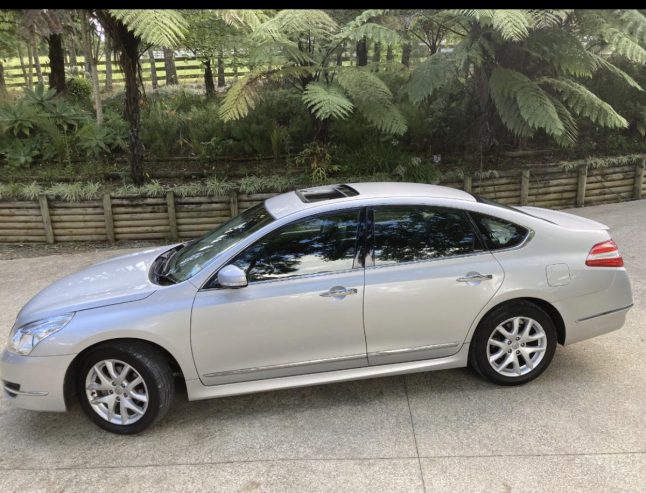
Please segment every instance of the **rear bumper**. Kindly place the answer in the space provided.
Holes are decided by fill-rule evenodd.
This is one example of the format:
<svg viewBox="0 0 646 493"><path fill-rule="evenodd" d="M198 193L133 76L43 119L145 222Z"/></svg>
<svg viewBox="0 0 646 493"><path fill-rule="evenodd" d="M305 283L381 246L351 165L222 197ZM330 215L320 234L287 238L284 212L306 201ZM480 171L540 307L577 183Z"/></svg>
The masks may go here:
<svg viewBox="0 0 646 493"><path fill-rule="evenodd" d="M0 377L3 397L16 407L33 410L61 412L66 411L64 388L65 375L75 355L37 357L33 356L24 356L12 353L5 349L2 353L0 360Z"/></svg>
<svg viewBox="0 0 646 493"><path fill-rule="evenodd" d="M563 316L566 327L565 345L571 344L604 334L619 329L624 325L627 313L633 305L631 286L627 273L624 269L618 269L609 288L595 293L559 302L554 304Z"/></svg>

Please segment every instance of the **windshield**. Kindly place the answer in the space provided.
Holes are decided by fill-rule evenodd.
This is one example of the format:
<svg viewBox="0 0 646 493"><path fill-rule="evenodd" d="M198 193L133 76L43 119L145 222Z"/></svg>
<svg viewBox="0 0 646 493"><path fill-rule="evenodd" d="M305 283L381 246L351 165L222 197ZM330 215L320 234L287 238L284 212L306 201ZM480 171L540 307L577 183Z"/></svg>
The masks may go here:
<svg viewBox="0 0 646 493"><path fill-rule="evenodd" d="M264 226L272 222L273 218L261 203L247 210L210 232L179 250L170 258L163 275L175 282L181 282L191 277L201 270L209 261Z"/></svg>

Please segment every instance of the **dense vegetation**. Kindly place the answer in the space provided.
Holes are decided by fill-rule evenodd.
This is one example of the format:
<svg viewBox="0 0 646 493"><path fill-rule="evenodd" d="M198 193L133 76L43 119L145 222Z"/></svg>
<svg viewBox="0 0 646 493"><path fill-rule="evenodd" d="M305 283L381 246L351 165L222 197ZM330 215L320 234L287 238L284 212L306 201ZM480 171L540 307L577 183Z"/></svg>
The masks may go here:
<svg viewBox="0 0 646 493"><path fill-rule="evenodd" d="M341 176L431 181L450 167L480 166L498 161L506 151L549 150L556 157L644 152L646 128L646 17L638 10L243 10L29 10L0 12L0 61L19 56L24 69L25 85L20 92L7 90L0 62L0 172L15 181L37 169L77 176L81 163L100 169L122 169L121 158L127 160L131 182L141 187L161 160L182 157L216 177L199 186L223 190L237 179L255 189L271 181L275 190L304 182L321 182ZM173 66L173 52L187 49L203 66L203 85L179 85ZM154 75L151 86L144 86L140 61L154 49L165 50L164 85ZM248 166L231 166L232 159L267 157L271 165L250 182ZM244 58L246 67L237 77L225 77L224 61L234 53ZM87 70L80 72L64 60L76 59L76 49L83 53ZM111 79L113 60L121 67L124 86ZM49 60L47 81L39 56L46 48ZM160 183L147 183L152 195ZM32 65L38 82L32 83ZM4 184L4 194L14 186Z"/></svg>

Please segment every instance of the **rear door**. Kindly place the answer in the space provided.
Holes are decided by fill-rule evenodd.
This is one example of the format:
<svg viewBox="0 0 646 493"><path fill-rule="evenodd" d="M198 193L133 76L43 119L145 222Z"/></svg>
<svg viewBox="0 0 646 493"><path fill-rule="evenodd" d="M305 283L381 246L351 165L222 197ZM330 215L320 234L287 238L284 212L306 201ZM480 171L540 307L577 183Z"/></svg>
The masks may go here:
<svg viewBox="0 0 646 493"><path fill-rule="evenodd" d="M453 354L459 350L474 319L503 283L503 270L491 253L484 249L467 214L460 210L421 205L381 206L372 208L373 235L371 252L366 261L364 307L364 317L369 363L375 365L443 357Z"/></svg>

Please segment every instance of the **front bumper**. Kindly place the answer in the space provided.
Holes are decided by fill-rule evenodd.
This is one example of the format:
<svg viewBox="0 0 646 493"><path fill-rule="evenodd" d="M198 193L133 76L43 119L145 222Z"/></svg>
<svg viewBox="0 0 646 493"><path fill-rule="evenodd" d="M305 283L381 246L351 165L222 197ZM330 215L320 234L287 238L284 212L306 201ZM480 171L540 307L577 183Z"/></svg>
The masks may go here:
<svg viewBox="0 0 646 493"><path fill-rule="evenodd" d="M0 378L3 397L16 407L33 410L44 411L63 412L67 410L65 402L64 387L65 375L75 355L51 356L25 356L12 353L5 349L0 358Z"/></svg>

